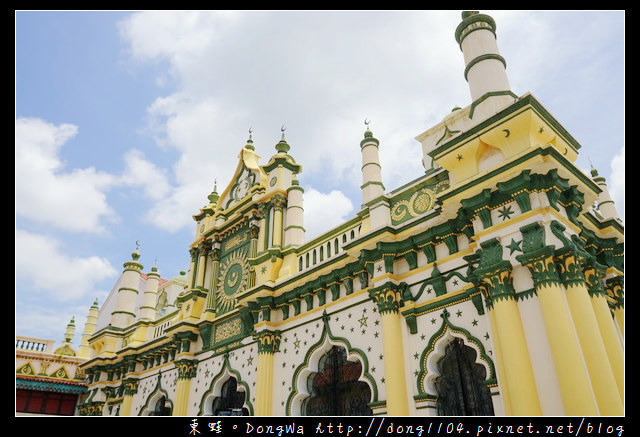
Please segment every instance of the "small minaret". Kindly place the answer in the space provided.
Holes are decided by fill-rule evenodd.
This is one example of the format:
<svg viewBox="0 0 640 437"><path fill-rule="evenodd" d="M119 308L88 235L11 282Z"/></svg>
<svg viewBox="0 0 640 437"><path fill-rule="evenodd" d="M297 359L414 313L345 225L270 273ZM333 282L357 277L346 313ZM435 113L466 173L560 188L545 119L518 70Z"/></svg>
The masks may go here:
<svg viewBox="0 0 640 437"><path fill-rule="evenodd" d="M596 169L592 167L591 172L593 181L596 182L601 189L602 190L598 198L598 209L603 218L607 220L609 219L620 220L615 204L609 192L607 187L605 177L599 176Z"/></svg>
<svg viewBox="0 0 640 437"><path fill-rule="evenodd" d="M302 190L296 179L296 175L302 172L302 168L289 153L290 147L285 138L285 126L281 127L281 139L275 146L276 152L262 168L265 172L268 183L267 190L269 196L269 202L266 208L271 210L271 218L268 231L266 228L262 237L270 235L264 242L259 244L258 248L283 248L290 245L300 245L304 241Z"/></svg>
<svg viewBox="0 0 640 437"><path fill-rule="evenodd" d="M151 272L147 274L147 281L145 291L143 297L143 302L140 308L140 320L147 321L151 321L155 320L155 315L156 311L155 309L157 298L157 294L159 286L159 280L160 276L157 272L157 266L155 265L151 267Z"/></svg>
<svg viewBox="0 0 640 437"><path fill-rule="evenodd" d="M363 207L369 208L370 212L371 228L373 229L390 224L389 206L385 199L381 199L385 196L385 188L382 182L381 171L381 167L379 159L379 142L373 135L369 127L369 121L365 121L367 128L364 135L364 139L360 142L362 161L362 184L361 186Z"/></svg>
<svg viewBox="0 0 640 437"><path fill-rule="evenodd" d="M78 349L78 355L80 358L84 358L88 359L91 358L89 343L89 338L95 333L97 320L99 311L98 300L96 299L91 307L90 307L83 331L80 345Z"/></svg>
<svg viewBox="0 0 640 437"><path fill-rule="evenodd" d="M294 176L291 187L287 189L287 199L286 219L284 239L284 246L298 246L303 244L305 239L304 219L303 196L304 190L299 184L298 180Z"/></svg>
<svg viewBox="0 0 640 437"><path fill-rule="evenodd" d="M463 53L465 64L464 76L468 83L473 104L477 106L474 111L473 119L480 113L480 117L491 115L513 101L516 96L511 92L506 70L506 62L499 52L496 37L496 24L492 17L473 11L464 11L462 15L462 21L458 26L455 32L456 39Z"/></svg>
<svg viewBox="0 0 640 437"><path fill-rule="evenodd" d="M54 355L76 356L76 353L72 345L75 333L75 324L73 316L71 320L67 326L63 339L61 346L54 351Z"/></svg>
<svg viewBox="0 0 640 437"><path fill-rule="evenodd" d="M133 259L123 264L124 269L121 280L121 285L118 290L116 308L111 314L111 326L118 328L123 328L132 324L136 318L135 311L136 297L137 297L141 271L143 267L138 261L140 254L137 247L131 255Z"/></svg>
<svg viewBox="0 0 640 437"><path fill-rule="evenodd" d="M75 330L75 324L74 317L72 317L72 318L67 326L64 336L62 344L62 346L68 345L70 347L72 346L73 338L74 340Z"/></svg>

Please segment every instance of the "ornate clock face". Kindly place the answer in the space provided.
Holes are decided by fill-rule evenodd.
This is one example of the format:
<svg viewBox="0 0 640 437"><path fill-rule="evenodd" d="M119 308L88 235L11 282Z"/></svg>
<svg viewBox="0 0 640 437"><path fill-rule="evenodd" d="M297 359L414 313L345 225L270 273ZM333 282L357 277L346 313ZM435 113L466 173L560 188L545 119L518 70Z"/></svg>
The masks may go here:
<svg viewBox="0 0 640 437"><path fill-rule="evenodd" d="M244 251L238 249L221 262L218 289L216 295L216 300L219 311L224 312L232 310L235 306L237 293L246 289L248 283L249 271L249 266Z"/></svg>

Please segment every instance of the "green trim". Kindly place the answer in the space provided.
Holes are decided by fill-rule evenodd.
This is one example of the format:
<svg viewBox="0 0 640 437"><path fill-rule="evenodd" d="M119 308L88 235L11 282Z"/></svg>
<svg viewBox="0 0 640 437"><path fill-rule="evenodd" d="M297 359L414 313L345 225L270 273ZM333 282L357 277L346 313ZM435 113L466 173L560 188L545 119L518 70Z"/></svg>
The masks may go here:
<svg viewBox="0 0 640 437"><path fill-rule="evenodd" d="M423 351L420 358L420 369L417 379L417 389L420 397L428 395L424 388L424 383L428 375L427 362L431 354L435 349L436 343L444 336L447 331L458 334L475 346L476 352L479 352L478 358L483 361L488 369L488 374L485 383L487 386L496 385L497 378L495 370L495 366L493 362L486 352L483 343L464 328L458 327L452 324L449 319L449 312L445 307L441 315L442 321L441 325L437 332L432 335L426 347Z"/></svg>
<svg viewBox="0 0 640 437"><path fill-rule="evenodd" d="M493 54L489 53L490 54L484 54L477 57L473 59L469 62L465 68L464 73L465 80L469 81L468 80L468 73L470 69L477 64L483 61L488 60L497 60L501 62L506 69L506 61L501 55L497 54Z"/></svg>
<svg viewBox="0 0 640 437"><path fill-rule="evenodd" d="M462 133L428 153L429 156L435 159L446 151L455 150L455 146L476 136L480 136L487 130L496 128L525 111L532 110L539 116L549 124L551 128L569 144L576 152L581 146L569 133L532 95L528 94L520 98L510 106L501 111L467 131ZM595 185L593 181L585 175L582 176ZM600 187L597 192L601 192ZM491 125L496 124L496 126Z"/></svg>
<svg viewBox="0 0 640 437"><path fill-rule="evenodd" d="M469 114L469 118L472 119L475 111L476 107L486 100L492 97L507 96L513 97L514 99L518 99L518 96L511 91L507 90L502 91L498 91L488 92L483 95L477 99L471 104Z"/></svg>
<svg viewBox="0 0 640 437"><path fill-rule="evenodd" d="M202 395L199 409L198 416L204 415L204 408L206 400L213 392L214 386L219 379L228 371L236 380L238 385L241 385L245 391L245 405L247 405L249 411L249 415L253 416L254 412L253 405L251 401L250 388L249 384L243 380L239 371L233 369L230 363L228 352L225 352L224 359L221 369L212 379L208 390Z"/></svg>
<svg viewBox="0 0 640 437"><path fill-rule="evenodd" d="M472 13L467 15L457 27L455 31L455 38L459 45L461 46L464 39L473 31L482 29L491 31L495 37L496 24L494 19L487 14ZM476 23L485 23L485 26L481 25L475 26L475 28L467 31L467 28Z"/></svg>
<svg viewBox="0 0 640 437"><path fill-rule="evenodd" d="M323 321L323 328L322 333L316 343L309 347L301 364L297 367L292 376L291 384L292 390L287 399L285 409L285 413L288 417L292 415L292 403L295 397L299 394L296 383L302 371L308 368L310 359L314 352L322 347L327 343L332 344L340 344L346 348L348 354L356 354L360 359L362 363L362 375L368 382L371 388L371 393L372 399L369 406L378 404L378 389L374 378L369 372L369 364L367 356L363 351L358 348L353 348L347 338L335 336L332 333L328 322L330 315L325 311L321 318ZM343 308L332 315L347 309Z"/></svg>

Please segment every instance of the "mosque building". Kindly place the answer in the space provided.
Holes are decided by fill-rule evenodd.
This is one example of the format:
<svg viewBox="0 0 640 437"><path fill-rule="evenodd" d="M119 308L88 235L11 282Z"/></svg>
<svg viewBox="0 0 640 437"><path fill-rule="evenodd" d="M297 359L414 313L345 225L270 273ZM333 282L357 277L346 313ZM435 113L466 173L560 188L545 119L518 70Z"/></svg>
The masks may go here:
<svg viewBox="0 0 640 437"><path fill-rule="evenodd" d="M624 414L624 230L603 178L594 170L590 176L575 165L580 145L532 94L516 95L510 90L505 60L498 52L495 20L479 12L464 12L454 35L463 54L472 103L449 113L443 120L415 137L422 147L424 171L409 183L388 191L382 183L379 149L384 147L367 125L359 145L362 159L361 209L351 219L311 240L304 239L304 190L296 177L303 171L283 133L267 163L261 164L251 136L239 151L236 171L224 190L213 189L205 204L194 216L196 237L188 249L192 259L187 271L171 279L161 279L156 265L146 272L136 248L106 301L91 308L80 348L88 357L80 366L88 381L88 392L77 408L80 415L172 415L176 416L227 415L286 416L314 415L463 416L616 416Z"/></svg>

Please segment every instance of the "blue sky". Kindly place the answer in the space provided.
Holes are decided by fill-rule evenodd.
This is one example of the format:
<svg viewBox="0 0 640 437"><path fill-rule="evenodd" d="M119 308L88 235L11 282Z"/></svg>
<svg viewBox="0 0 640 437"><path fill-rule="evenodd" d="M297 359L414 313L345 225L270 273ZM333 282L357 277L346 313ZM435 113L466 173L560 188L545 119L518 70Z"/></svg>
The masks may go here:
<svg viewBox="0 0 640 437"><path fill-rule="evenodd" d="M156 262L161 276L169 278L188 268L188 248L196 230L191 216L207 203L215 178L222 193L237 163L237 156L251 129L255 148L263 164L273 155L284 124L291 155L304 167L299 181L305 189L305 225L309 239L353 216L360 206L360 144L366 118L379 141L383 180L388 191L422 175L420 144L413 138L442 119L454 107L470 104L462 55L453 37L461 11L239 11L55 12L17 11L15 16L16 218L16 334L60 341L70 317L75 317L77 346L89 306L97 299L101 305L139 241L145 273ZM588 172L591 162L606 179L620 213L624 217L624 11L482 11L496 19L498 43L514 94L533 93L582 146L577 165Z"/></svg>

